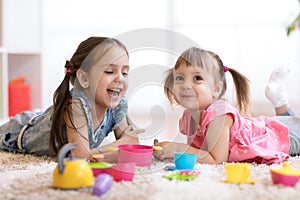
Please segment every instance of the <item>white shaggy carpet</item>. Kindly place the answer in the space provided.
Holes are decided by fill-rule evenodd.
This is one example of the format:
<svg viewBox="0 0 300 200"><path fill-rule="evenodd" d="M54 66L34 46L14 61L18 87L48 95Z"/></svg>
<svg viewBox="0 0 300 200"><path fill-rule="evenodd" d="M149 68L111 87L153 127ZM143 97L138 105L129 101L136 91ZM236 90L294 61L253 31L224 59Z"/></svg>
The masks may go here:
<svg viewBox="0 0 300 200"><path fill-rule="evenodd" d="M288 200L300 199L300 182L294 187L287 187L280 185L274 185L271 180L269 169L270 166L264 165L252 165L250 178L258 180L255 184L232 184L221 182L226 178L224 169L224 165L219 165L197 164L196 167L201 173L198 178L188 181L169 180L161 177L171 172L165 172L164 167L169 163L165 163L153 161L153 164L149 167L138 167L136 173L132 182L115 182L108 192L99 197L92 194L92 188L87 188L75 190L61 190L52 188L52 173L57 164L54 159L46 157L39 157L30 155L16 154L0 151L0 199L4 200L9 199L62 199L70 199L74 200L79 199L118 199L122 200L133 199L139 199L143 200L152 199L174 199L178 200L183 199L211 199L246 200L261 199L265 200L272 199L290 199ZM300 157L294 157L289 160L292 167L300 170Z"/></svg>

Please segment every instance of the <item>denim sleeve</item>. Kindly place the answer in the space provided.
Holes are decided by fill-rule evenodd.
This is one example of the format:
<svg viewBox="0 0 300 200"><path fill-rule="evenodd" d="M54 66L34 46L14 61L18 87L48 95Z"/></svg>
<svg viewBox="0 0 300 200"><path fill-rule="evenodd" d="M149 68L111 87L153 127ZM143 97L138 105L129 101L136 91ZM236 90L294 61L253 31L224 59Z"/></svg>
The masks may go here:
<svg viewBox="0 0 300 200"><path fill-rule="evenodd" d="M113 123L112 130L116 129L119 125L121 121L122 121L126 114L128 109L128 104L126 99L124 98L122 98L120 102L116 108L112 110L114 111L112 113Z"/></svg>

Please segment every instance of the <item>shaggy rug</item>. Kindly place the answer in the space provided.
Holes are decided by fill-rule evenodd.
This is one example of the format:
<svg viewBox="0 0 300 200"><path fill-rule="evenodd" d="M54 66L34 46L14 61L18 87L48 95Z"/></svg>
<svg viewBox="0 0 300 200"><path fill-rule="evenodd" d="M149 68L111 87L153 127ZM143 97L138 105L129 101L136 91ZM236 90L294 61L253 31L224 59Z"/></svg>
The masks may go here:
<svg viewBox="0 0 300 200"><path fill-rule="evenodd" d="M120 181L122 182L114 182L111 188L103 196L96 196L92 194L92 187L75 190L62 190L52 188L52 173L57 164L54 159L47 157L41 157L30 155L16 154L0 151L0 199L45 199L49 200L54 199L70 199L74 200L79 199L118 199L122 200L133 199L144 199L142 200L153 199L212 199L246 200L261 199L265 200L272 199L290 199L288 200L300 199L300 182L294 187L286 187L282 185L273 185L269 170L270 166L266 165L252 165L250 178L258 181L253 184L240 184L226 183L222 182L226 177L223 164L217 165L201 164L197 164L195 168L200 172L198 178L189 181L169 180L161 176L173 173L164 170L165 165L173 164L153 161L151 167L138 167L135 174L132 182ZM300 157L293 157L288 160L293 168L300 170ZM279 165L270 165L273 166L281 166Z"/></svg>

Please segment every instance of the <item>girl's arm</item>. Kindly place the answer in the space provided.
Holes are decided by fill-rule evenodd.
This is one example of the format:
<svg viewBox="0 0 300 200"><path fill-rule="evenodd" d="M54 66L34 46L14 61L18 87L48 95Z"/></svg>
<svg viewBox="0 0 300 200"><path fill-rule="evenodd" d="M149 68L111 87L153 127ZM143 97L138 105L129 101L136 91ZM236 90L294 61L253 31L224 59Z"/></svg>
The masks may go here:
<svg viewBox="0 0 300 200"><path fill-rule="evenodd" d="M146 131L143 129L133 129L131 123L130 125L127 117L126 115L120 123L119 127L118 127L114 130L116 141L106 145L104 145L100 147L102 152L106 152L107 151L106 149L110 147L116 147L120 144L130 144L139 143L138 134Z"/></svg>
<svg viewBox="0 0 300 200"><path fill-rule="evenodd" d="M127 116L125 116L118 127L114 130L116 140L112 143L101 146L98 150L102 153L102 157L101 161L107 162L111 162L116 163L117 161L117 155L118 155L116 150L112 150L111 151L112 147L116 147L120 144L130 144L139 143L138 134L144 132L144 130L142 129L136 129L134 130L131 125L129 125L127 118Z"/></svg>
<svg viewBox="0 0 300 200"><path fill-rule="evenodd" d="M198 162L201 163L219 164L228 160L229 151L229 147L230 129L233 123L233 118L229 115L225 115L217 118L210 123L207 129L206 139L207 147L207 151L198 149L182 143L177 143L167 142L157 143L156 145L164 147L162 151L155 151L154 156L160 160L169 158L173 158L175 151L182 152L192 153L198 155Z"/></svg>
<svg viewBox="0 0 300 200"><path fill-rule="evenodd" d="M66 124L68 143L74 143L78 146L76 148L71 150L75 157L82 158L90 158L94 154L102 154L104 158L103 161L111 162L115 162L117 157L117 152L112 152L108 147L116 147L120 144L131 143L138 143L139 141L137 135L145 130L139 129L133 130L129 124L128 126L126 115L120 123L119 127L115 129L115 133L116 141L106 145L91 149L89 148L88 127L87 121L82 105L80 101L76 99L72 99L72 103L68 107L69 112L64 112L64 119Z"/></svg>
<svg viewBox="0 0 300 200"><path fill-rule="evenodd" d="M129 120L127 115L126 115L121 122L118 128L115 129L116 144L134 143L139 143L138 134L146 131L143 129L136 129L134 130L133 126Z"/></svg>
<svg viewBox="0 0 300 200"><path fill-rule="evenodd" d="M93 153L91 149L90 151L89 145L88 130L88 126L86 117L80 101L76 99L72 99L72 104L71 102L68 106L68 112L64 111L64 119L66 124L67 138L69 143L74 143L78 146L76 148L71 150L75 157L82 158L89 158Z"/></svg>

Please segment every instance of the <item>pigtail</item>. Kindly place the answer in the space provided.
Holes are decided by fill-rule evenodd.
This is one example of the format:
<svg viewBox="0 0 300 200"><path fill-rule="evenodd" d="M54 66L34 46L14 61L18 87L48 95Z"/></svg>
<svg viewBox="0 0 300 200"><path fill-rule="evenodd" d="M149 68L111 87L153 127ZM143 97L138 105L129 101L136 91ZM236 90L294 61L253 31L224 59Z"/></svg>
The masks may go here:
<svg viewBox="0 0 300 200"><path fill-rule="evenodd" d="M236 91L236 98L237 106L242 115L250 116L250 92L249 81L244 75L237 71L231 68L227 68L227 70L231 73L234 83Z"/></svg>
<svg viewBox="0 0 300 200"><path fill-rule="evenodd" d="M64 133L65 122L64 121L64 112L65 112L68 105L68 103L71 98L71 96L69 92L69 88L70 78L73 72L71 67L68 67L70 63L71 62L67 61L65 67L66 65L66 74L63 80L59 86L56 90L53 97L54 111L53 109L52 124L50 134L49 148L50 152L56 154L61 146L63 146L65 142Z"/></svg>

